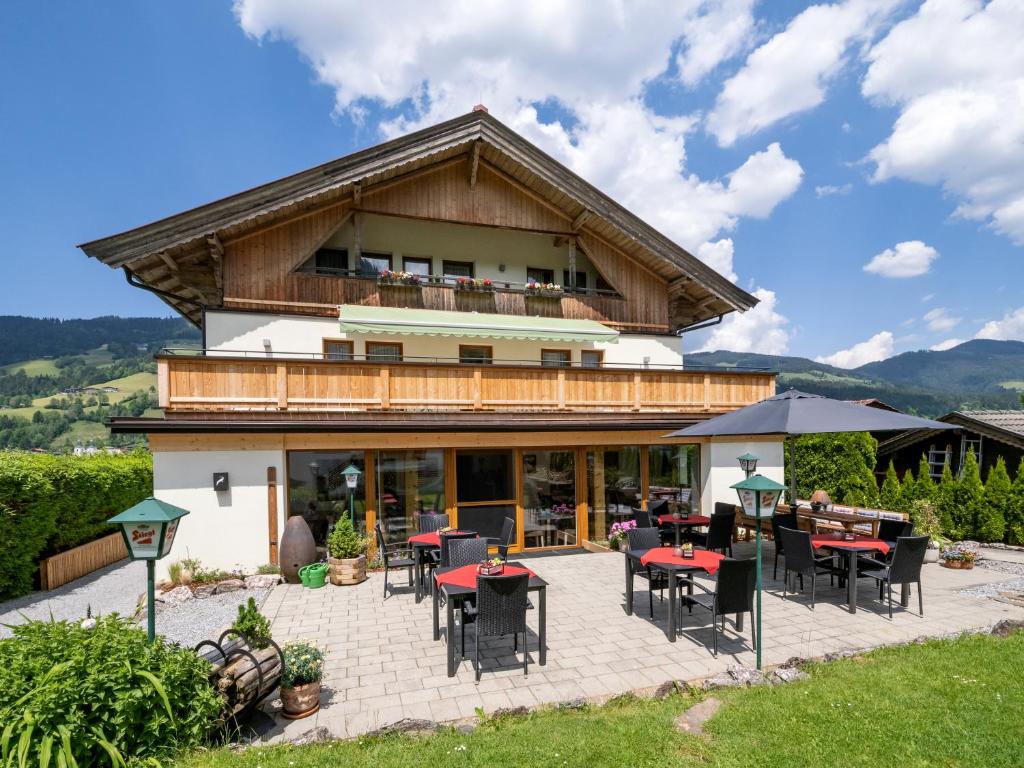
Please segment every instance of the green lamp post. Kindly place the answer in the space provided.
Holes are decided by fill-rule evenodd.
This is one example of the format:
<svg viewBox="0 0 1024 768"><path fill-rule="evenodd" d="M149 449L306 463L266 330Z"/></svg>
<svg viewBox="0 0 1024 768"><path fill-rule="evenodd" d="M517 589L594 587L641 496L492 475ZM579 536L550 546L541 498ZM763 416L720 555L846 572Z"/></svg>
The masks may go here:
<svg viewBox="0 0 1024 768"><path fill-rule="evenodd" d="M360 477L363 473L353 464L349 464L341 473L345 480L348 491L348 507L351 523L355 529L354 508L354 493Z"/></svg>
<svg viewBox="0 0 1024 768"><path fill-rule="evenodd" d="M107 522L119 525L131 560L145 560L147 564L147 629L150 643L155 639L155 561L167 555L172 548L180 519L190 513L186 510L154 498L150 496L134 506L110 518Z"/></svg>
<svg viewBox="0 0 1024 768"><path fill-rule="evenodd" d="M748 452L743 454L737 458L741 468L744 472L746 477L749 478L756 470L759 457Z"/></svg>
<svg viewBox="0 0 1024 768"><path fill-rule="evenodd" d="M757 521L756 530L756 618L755 616L757 641L756 654L756 668L761 669L763 640L761 623L762 603L762 560L761 555L762 543L761 518L769 518L774 514L781 492L785 490L785 486L759 474L754 474L731 487L737 490L744 513Z"/></svg>

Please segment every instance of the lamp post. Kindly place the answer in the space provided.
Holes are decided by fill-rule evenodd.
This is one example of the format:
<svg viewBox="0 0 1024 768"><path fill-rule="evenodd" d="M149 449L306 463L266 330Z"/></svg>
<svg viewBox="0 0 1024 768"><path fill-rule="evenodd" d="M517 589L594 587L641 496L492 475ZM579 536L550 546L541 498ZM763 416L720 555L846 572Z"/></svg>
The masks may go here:
<svg viewBox="0 0 1024 768"><path fill-rule="evenodd" d="M362 472L352 464L341 472L345 480L348 491L348 506L350 517L350 521L355 529L354 510L354 492Z"/></svg>
<svg viewBox="0 0 1024 768"><path fill-rule="evenodd" d="M762 603L761 597L762 589L762 566L761 557L762 541L761 518L770 517L774 514L779 497L785 486L759 474L755 474L731 487L737 490L741 505L746 515L756 520L756 565L755 569L756 583L756 634L757 638L756 657L756 668L761 669L763 640L761 623Z"/></svg>
<svg viewBox="0 0 1024 768"><path fill-rule="evenodd" d="M745 473L745 475L748 479L752 474L756 472L759 457L748 452L743 454L737 458L741 468Z"/></svg>
<svg viewBox="0 0 1024 768"><path fill-rule="evenodd" d="M149 642L153 642L155 638L155 561L164 557L169 553L173 545L180 519L190 512L150 496L134 506L110 518L107 522L119 525L131 560L145 560L147 565L147 629Z"/></svg>

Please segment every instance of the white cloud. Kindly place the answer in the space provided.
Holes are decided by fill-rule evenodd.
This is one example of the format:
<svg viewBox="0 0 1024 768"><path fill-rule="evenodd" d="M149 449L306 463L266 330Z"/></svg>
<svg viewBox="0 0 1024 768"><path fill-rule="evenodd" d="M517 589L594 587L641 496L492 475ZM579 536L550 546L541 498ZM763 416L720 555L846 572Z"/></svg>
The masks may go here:
<svg viewBox="0 0 1024 768"><path fill-rule="evenodd" d="M927 303L931 301L931 300L935 298L935 293L930 293L925 295L920 299L921 303Z"/></svg>
<svg viewBox="0 0 1024 768"><path fill-rule="evenodd" d="M900 113L889 136L867 155L875 163L874 181L901 178L927 184L938 184L959 200L958 216L987 222L1019 244L1024 244L1024 92L1024 5L1020 0L928 0L914 15L898 24L867 55L870 65L861 87L864 95L882 104L898 106Z"/></svg>
<svg viewBox="0 0 1024 768"><path fill-rule="evenodd" d="M1020 307L1005 314L1002 319L987 322L975 336L975 338L982 339L1005 340L1024 340L1024 307Z"/></svg>
<svg viewBox="0 0 1024 768"><path fill-rule="evenodd" d="M964 339L954 338L950 338L929 347L930 351L944 351L964 343Z"/></svg>
<svg viewBox="0 0 1024 768"><path fill-rule="evenodd" d="M696 352L724 350L738 352L756 352L764 354L780 355L787 353L789 342L788 320L776 310L777 299L775 292L765 289L758 289L753 292L760 302L755 308L742 314L734 313L728 316L711 334L706 341Z"/></svg>
<svg viewBox="0 0 1024 768"><path fill-rule="evenodd" d="M733 267L733 260L734 246L731 238L724 238L717 241L703 243L697 250L695 254L699 259L734 283L738 279Z"/></svg>
<svg viewBox="0 0 1024 768"><path fill-rule="evenodd" d="M819 362L846 369L853 369L874 361L885 359L892 356L894 345L894 335L889 331L883 331L862 342L858 343L847 349L838 351L831 355L814 358Z"/></svg>
<svg viewBox="0 0 1024 768"><path fill-rule="evenodd" d="M948 310L942 306L931 310L924 315L923 319L931 331L938 332L946 332L951 330L959 324L962 318L950 315Z"/></svg>
<svg viewBox="0 0 1024 768"><path fill-rule="evenodd" d="M852 183L847 183L842 185L821 185L815 187L815 195L819 198L836 195L848 195L852 190Z"/></svg>
<svg viewBox="0 0 1024 768"><path fill-rule="evenodd" d="M752 11L755 0L719 0L704 3L699 14L690 21L684 34L684 45L677 57L680 80L688 86L694 86L721 63L730 59L744 51L752 41L755 29L755 22Z"/></svg>
<svg viewBox="0 0 1024 768"><path fill-rule="evenodd" d="M742 69L726 82L707 120L707 127L722 146L730 146L740 137L754 133L784 118L816 107L824 100L828 83L842 70L849 49L855 42L870 40L879 25L901 0L847 0L833 5L813 5L799 14L780 32L751 53Z"/></svg>
<svg viewBox="0 0 1024 768"><path fill-rule="evenodd" d="M936 249L918 240L900 242L892 248L887 249L876 255L863 267L864 271L873 273L892 278L907 278L919 276L925 274L929 271L931 264L939 255Z"/></svg>

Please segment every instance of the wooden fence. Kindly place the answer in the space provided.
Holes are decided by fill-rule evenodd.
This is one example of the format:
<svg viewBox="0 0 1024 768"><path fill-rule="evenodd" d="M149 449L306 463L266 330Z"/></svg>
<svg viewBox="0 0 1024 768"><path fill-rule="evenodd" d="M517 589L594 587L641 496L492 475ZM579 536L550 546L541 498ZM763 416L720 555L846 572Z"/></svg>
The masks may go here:
<svg viewBox="0 0 1024 768"><path fill-rule="evenodd" d="M118 532L44 559L40 561L40 582L42 590L51 590L125 558L128 554L122 534Z"/></svg>

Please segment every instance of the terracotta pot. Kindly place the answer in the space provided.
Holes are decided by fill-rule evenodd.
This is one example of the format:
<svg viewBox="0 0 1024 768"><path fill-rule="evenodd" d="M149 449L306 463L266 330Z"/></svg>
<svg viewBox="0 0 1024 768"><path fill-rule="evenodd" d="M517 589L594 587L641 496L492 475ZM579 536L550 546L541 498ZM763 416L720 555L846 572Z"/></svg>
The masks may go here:
<svg viewBox="0 0 1024 768"><path fill-rule="evenodd" d="M288 519L281 539L280 552L280 561L282 574L286 582L296 584L301 582L298 573L300 568L316 561L316 545L310 529L303 517L296 515Z"/></svg>
<svg viewBox="0 0 1024 768"><path fill-rule="evenodd" d="M975 565L975 561L955 560L942 560L942 566L953 569L968 570L973 569Z"/></svg>
<svg viewBox="0 0 1024 768"><path fill-rule="evenodd" d="M338 586L359 584L367 579L366 570L366 555L361 555L357 558L345 559L327 558L330 567L329 577L332 584Z"/></svg>
<svg viewBox="0 0 1024 768"><path fill-rule="evenodd" d="M292 687L282 687L280 691L283 708L282 715L288 719L299 719L310 716L319 710L320 702L321 680Z"/></svg>

